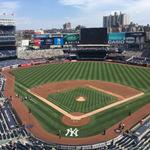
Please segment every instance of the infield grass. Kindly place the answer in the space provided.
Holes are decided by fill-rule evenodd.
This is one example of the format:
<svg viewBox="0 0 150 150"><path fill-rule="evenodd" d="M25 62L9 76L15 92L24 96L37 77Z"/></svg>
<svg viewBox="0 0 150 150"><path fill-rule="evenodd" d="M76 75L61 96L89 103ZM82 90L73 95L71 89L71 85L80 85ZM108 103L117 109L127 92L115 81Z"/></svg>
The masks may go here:
<svg viewBox="0 0 150 150"><path fill-rule="evenodd" d="M113 103L117 101L116 100L117 98L111 95L106 94L95 90L90 88L85 87L83 88L79 87L81 88L72 89L64 92L54 94L50 94L48 97L48 101L49 100L55 104L68 112L78 112L85 113L101 108L105 106ZM76 98L81 96L83 96L85 99L85 101L81 102L77 101Z"/></svg>

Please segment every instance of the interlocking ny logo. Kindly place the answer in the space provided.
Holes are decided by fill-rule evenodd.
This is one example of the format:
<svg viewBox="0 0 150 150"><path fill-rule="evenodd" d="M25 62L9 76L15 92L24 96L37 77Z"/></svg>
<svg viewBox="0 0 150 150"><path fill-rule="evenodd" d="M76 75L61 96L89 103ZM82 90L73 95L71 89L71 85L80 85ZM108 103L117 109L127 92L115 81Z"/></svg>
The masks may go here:
<svg viewBox="0 0 150 150"><path fill-rule="evenodd" d="M67 129L67 133L65 134L66 136L70 135L70 137L74 137L72 136L78 137L78 131L79 131L76 127L74 130L71 128L69 129Z"/></svg>

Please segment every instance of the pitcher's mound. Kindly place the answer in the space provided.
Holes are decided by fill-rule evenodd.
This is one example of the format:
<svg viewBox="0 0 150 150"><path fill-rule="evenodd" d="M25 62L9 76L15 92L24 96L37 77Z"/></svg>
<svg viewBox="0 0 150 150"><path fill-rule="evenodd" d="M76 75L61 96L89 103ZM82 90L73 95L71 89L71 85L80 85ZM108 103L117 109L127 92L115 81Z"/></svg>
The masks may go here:
<svg viewBox="0 0 150 150"><path fill-rule="evenodd" d="M77 96L76 101L81 102L87 101L86 100L86 98L82 96L79 97L78 98Z"/></svg>
<svg viewBox="0 0 150 150"><path fill-rule="evenodd" d="M70 126L77 127L87 125L89 122L90 124L91 118L90 117L84 118L80 120L76 121L77 120L72 120L66 116L63 116L62 119L62 121L65 125ZM75 112L76 113L71 113L72 115L77 116L83 115L83 113Z"/></svg>

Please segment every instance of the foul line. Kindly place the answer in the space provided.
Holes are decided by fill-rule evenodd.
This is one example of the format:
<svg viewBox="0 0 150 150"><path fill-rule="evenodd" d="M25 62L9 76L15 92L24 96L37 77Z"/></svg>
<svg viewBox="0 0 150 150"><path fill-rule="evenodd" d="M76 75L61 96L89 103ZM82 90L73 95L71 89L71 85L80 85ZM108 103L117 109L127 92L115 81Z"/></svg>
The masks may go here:
<svg viewBox="0 0 150 150"><path fill-rule="evenodd" d="M89 87L93 89L107 94L111 95L120 99L123 99L126 98L117 94L115 94L111 92L101 89L91 85L86 85Z"/></svg>
<svg viewBox="0 0 150 150"><path fill-rule="evenodd" d="M93 111L80 116L78 117L81 119L88 117L89 117L98 113L106 110L118 105L122 104L131 100L139 97L143 95L144 95L143 91L142 93L135 95L129 98L127 98L121 101L116 102L104 107Z"/></svg>
<svg viewBox="0 0 150 150"><path fill-rule="evenodd" d="M72 115L64 110L53 103L44 98L37 94L32 92L30 89L27 89L28 92L33 95L39 99L43 102L47 104L59 112L66 116L72 120L80 120L84 118L89 117L98 113L102 112L115 106L117 106L124 103L136 98L140 97L141 96L145 94L142 92L138 94L131 97L125 99L121 101L119 101L104 107L93 111L82 115L80 116L76 116Z"/></svg>
<svg viewBox="0 0 150 150"><path fill-rule="evenodd" d="M39 99L43 102L47 104L53 108L61 113L66 116L73 120L79 120L78 117L79 116L74 116L64 110L53 103L44 98L37 94L32 92L32 91L28 89L27 92L28 92Z"/></svg>

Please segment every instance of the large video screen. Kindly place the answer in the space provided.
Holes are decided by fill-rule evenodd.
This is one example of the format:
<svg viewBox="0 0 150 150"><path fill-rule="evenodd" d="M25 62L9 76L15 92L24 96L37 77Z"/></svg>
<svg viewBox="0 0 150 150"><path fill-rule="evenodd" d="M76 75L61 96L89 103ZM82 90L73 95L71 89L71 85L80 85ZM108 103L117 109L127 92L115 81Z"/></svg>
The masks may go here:
<svg viewBox="0 0 150 150"><path fill-rule="evenodd" d="M80 35L80 44L108 44L108 41L107 28L83 28L82 30L81 28Z"/></svg>

